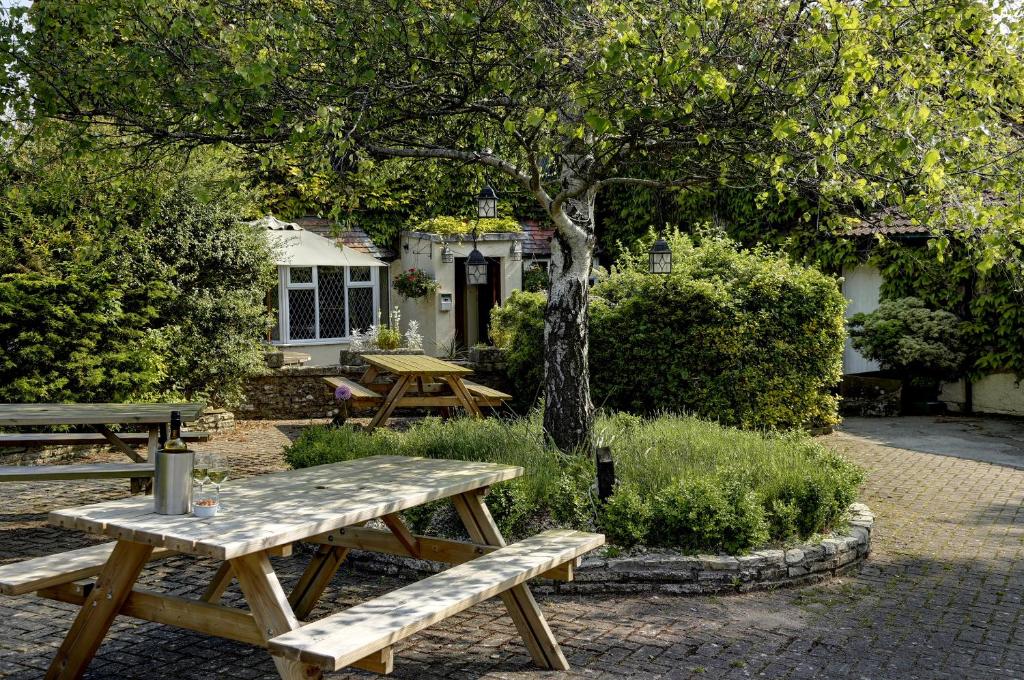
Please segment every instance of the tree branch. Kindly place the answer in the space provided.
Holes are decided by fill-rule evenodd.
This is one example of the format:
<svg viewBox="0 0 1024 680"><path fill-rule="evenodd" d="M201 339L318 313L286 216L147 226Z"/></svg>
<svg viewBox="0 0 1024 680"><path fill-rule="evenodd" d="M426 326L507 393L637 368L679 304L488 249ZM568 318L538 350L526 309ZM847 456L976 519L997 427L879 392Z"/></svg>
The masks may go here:
<svg viewBox="0 0 1024 680"><path fill-rule="evenodd" d="M380 157L460 160L479 164L496 169L511 177L522 187L528 191L532 191L530 176L525 173L513 164L492 154L478 151L464 151L455 149L427 147L422 148L410 147L390 147L373 145L363 146L371 154Z"/></svg>

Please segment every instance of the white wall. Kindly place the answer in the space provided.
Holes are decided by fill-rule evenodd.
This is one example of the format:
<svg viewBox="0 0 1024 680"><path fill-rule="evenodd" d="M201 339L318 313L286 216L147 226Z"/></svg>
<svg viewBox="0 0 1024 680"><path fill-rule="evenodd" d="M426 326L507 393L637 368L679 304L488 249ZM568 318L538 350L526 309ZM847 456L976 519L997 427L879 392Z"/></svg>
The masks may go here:
<svg viewBox="0 0 1024 680"><path fill-rule="evenodd" d="M972 399L974 412L981 413L1024 416L1024 383L1018 384L1016 376L1009 373L999 373L986 376L974 383ZM943 384L939 399L945 401L953 411L962 411L965 400L964 380L953 383Z"/></svg>
<svg viewBox="0 0 1024 680"><path fill-rule="evenodd" d="M868 313L878 308L880 297L880 289L883 281L880 271L874 266L864 264L851 267L844 267L842 291L848 302L846 313L846 319L857 313ZM864 357L852 347L851 340L847 337L843 358L843 374L865 373L880 370L879 364Z"/></svg>
<svg viewBox="0 0 1024 680"><path fill-rule="evenodd" d="M444 244L435 237L406 232L402 234L399 247L399 259L391 264L390 274L392 278L401 272L414 267L422 270L438 281L439 287L436 293L417 300L406 300L395 293L392 302L400 307L402 314L402 332L406 329L408 321L415 319L420 322L420 330L424 338L424 352L434 355L441 354L440 348L450 343L456 334L456 314L454 310L446 312L440 311L440 293L455 293L455 263L443 263L441 252ZM478 240L477 247L485 257L500 259L501 293L503 302L514 290L521 289L523 260L511 260L510 251L514 239L507 236L488 234ZM467 258L473 247L472 237L467 237L462 240L451 240L447 242L455 258ZM467 308L467 324L470 330L469 346L481 339L472 337L475 327L473 316L477 313L471 297L477 292L470 287L466 292L470 302Z"/></svg>

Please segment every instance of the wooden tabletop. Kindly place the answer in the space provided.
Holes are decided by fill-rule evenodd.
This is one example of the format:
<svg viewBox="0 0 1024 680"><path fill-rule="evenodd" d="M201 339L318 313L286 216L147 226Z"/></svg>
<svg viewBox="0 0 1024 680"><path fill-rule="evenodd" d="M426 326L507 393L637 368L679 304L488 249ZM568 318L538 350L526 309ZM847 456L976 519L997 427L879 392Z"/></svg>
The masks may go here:
<svg viewBox="0 0 1024 680"><path fill-rule="evenodd" d="M120 424L154 424L170 422L170 411L180 411L183 421L188 422L196 419L205 406L202 402L192 403L163 403L141 404L107 403L0 403L0 426L11 427L71 424L95 424L99 425Z"/></svg>
<svg viewBox="0 0 1024 680"><path fill-rule="evenodd" d="M258 476L224 486L221 497L224 509L217 517L202 520L191 515L179 516L155 514L152 496L140 496L51 512L48 520L54 525L162 547L180 552L226 560L296 541L436 500L478 489L523 475L522 467L486 463L393 456L375 456L344 462Z"/></svg>
<svg viewBox="0 0 1024 680"><path fill-rule="evenodd" d="M360 357L369 364L384 371L399 375L461 375L473 373L472 369L426 355L386 355L364 354Z"/></svg>

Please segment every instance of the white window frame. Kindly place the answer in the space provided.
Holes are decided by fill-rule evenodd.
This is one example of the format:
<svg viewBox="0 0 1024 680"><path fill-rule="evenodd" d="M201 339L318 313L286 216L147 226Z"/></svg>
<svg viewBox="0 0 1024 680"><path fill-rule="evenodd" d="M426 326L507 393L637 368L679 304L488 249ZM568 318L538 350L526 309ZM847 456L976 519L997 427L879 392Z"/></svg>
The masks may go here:
<svg viewBox="0 0 1024 680"><path fill-rule="evenodd" d="M349 294L349 288L372 288L373 320L379 317L379 267L368 267L370 271L370 281L352 281L350 267L344 267L344 328L347 334L339 337L321 338L320 333L319 267L315 265L294 266L297 269L312 268L312 283L291 283L290 276L291 266L278 266L278 325L280 339L270 343L277 346L332 344L350 341ZM289 290L314 290L314 318L315 338L307 339L292 339L290 335L289 312Z"/></svg>

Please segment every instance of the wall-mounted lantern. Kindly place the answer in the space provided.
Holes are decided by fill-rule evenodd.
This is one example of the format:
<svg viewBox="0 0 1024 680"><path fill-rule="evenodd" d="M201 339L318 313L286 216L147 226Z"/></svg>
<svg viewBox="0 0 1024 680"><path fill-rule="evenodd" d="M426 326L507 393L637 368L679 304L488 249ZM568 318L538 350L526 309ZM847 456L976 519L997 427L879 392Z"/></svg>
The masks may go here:
<svg viewBox="0 0 1024 680"><path fill-rule="evenodd" d="M516 240L512 242L510 249L510 257L512 261L522 261L523 252L522 245L521 241Z"/></svg>
<svg viewBox="0 0 1024 680"><path fill-rule="evenodd" d="M441 257L443 263L454 263L454 254L447 244L444 244L441 251Z"/></svg>

